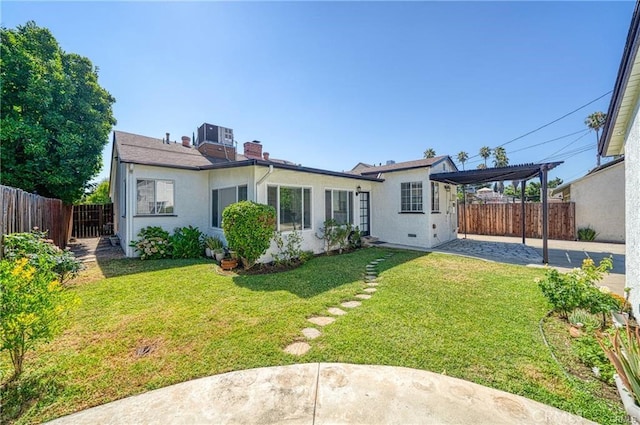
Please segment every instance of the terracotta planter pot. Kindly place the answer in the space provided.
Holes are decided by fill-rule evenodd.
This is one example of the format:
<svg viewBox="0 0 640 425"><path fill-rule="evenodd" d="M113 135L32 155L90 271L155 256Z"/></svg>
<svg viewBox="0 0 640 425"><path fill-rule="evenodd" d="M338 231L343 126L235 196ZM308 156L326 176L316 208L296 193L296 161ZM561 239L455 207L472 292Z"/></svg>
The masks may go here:
<svg viewBox="0 0 640 425"><path fill-rule="evenodd" d="M631 420L631 423L636 425L640 424L640 407L635 402L635 400L629 390L625 386L618 374L614 374L614 378L618 392L620 396L626 411L629 416Z"/></svg>
<svg viewBox="0 0 640 425"><path fill-rule="evenodd" d="M231 270L237 267L238 263L238 259L222 259L221 262L221 268L224 270Z"/></svg>

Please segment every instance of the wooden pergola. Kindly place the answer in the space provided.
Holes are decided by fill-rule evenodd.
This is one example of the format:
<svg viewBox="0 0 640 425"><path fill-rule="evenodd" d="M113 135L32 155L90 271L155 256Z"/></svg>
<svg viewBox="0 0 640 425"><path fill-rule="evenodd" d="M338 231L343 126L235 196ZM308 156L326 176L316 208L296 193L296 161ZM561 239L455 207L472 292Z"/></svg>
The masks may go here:
<svg viewBox="0 0 640 425"><path fill-rule="evenodd" d="M543 263L548 263L548 198L547 193L548 171L563 163L563 161L555 162L523 164L504 167L480 169L442 173L435 173L430 175L431 180L454 185L462 185L465 193L465 186L471 184L479 184L500 181L510 181L517 180L521 182L521 196L522 218L521 222L522 234L522 243L525 244L525 192L526 182L533 178L540 178L541 184L541 200L543 208L542 220L543 252ZM465 237L466 235L466 212L465 214ZM466 211L466 197L463 207Z"/></svg>

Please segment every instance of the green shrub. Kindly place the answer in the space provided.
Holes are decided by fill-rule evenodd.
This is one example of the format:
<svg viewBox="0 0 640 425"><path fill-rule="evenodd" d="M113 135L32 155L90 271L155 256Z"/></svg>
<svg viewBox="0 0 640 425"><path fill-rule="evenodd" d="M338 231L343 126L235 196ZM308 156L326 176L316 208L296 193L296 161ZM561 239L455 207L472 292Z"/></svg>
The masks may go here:
<svg viewBox="0 0 640 425"><path fill-rule="evenodd" d="M597 234L595 230L589 227L584 227L586 228L579 228L578 231L578 240L583 241L594 241L597 236Z"/></svg>
<svg viewBox="0 0 640 425"><path fill-rule="evenodd" d="M5 258L9 260L15 260L23 258L27 258L30 264L34 267L41 269L45 268L56 274L59 281L62 285L68 280L76 276L83 266L81 262L75 258L74 254L67 249L63 250L54 245L52 241L46 239L46 232L42 232L36 227L31 232L10 234L5 236L4 240L5 252Z"/></svg>
<svg viewBox="0 0 640 425"><path fill-rule="evenodd" d="M65 290L50 268L45 257L40 257L34 267L33 258L22 257L16 260L0 260L0 350L8 351L14 368L14 379L22 373L25 353L29 350L34 348L39 341L48 341L62 328L62 320L70 308L79 300Z"/></svg>
<svg viewBox="0 0 640 425"><path fill-rule="evenodd" d="M162 259L171 257L171 246L168 232L158 226L148 226L140 230L138 234L139 241L134 240L129 244L139 253L142 260L153 259Z"/></svg>
<svg viewBox="0 0 640 425"><path fill-rule="evenodd" d="M592 334L587 334L587 335L574 339L571 345L572 350L584 365L592 369L598 378L607 383L612 383L615 370L607 358L604 352L600 346L596 337Z"/></svg>
<svg viewBox="0 0 640 425"><path fill-rule="evenodd" d="M170 236L169 241L172 248L172 258L198 258L202 256L204 251L204 235L197 227L187 226L188 227L176 228L174 230L174 234Z"/></svg>
<svg viewBox="0 0 640 425"><path fill-rule="evenodd" d="M230 205L225 208L222 215L222 224L226 240L231 248L236 251L238 255L242 260L245 269L251 268L259 258L269 248L271 240L274 234L275 227L276 213L274 208L270 206L249 201L242 201Z"/></svg>
<svg viewBox="0 0 640 425"><path fill-rule="evenodd" d="M580 325L584 327L585 331L590 332L594 331L600 328L600 319L596 315L592 314L588 311L583 309L575 309L569 316L569 322L574 325Z"/></svg>
<svg viewBox="0 0 640 425"><path fill-rule="evenodd" d="M539 286L544 296L548 299L554 310L560 313L563 318L568 319L568 314L577 308L583 308L593 314L607 312L618 307L617 301L608 293L600 289L596 284L612 267L612 258L603 258L597 268L592 259L588 258L583 261L582 268L573 270L566 273L561 273L552 268L548 268L545 273L545 278L539 282Z"/></svg>
<svg viewBox="0 0 640 425"><path fill-rule="evenodd" d="M637 404L640 404L640 328L636 327L632 329L627 321L626 327L626 331L623 335L618 328L612 336L611 334L608 342L599 337L598 341L626 387L632 394Z"/></svg>
<svg viewBox="0 0 640 425"><path fill-rule="evenodd" d="M337 248L341 254L350 244L349 237L353 229L350 224L340 225L335 219L328 219L323 222L323 227L320 228L321 234L315 236L324 241L324 249L327 254L332 250Z"/></svg>
<svg viewBox="0 0 640 425"><path fill-rule="evenodd" d="M274 239L278 252L273 254L275 264L280 264L291 265L301 260L303 252L301 247L303 239L301 233L295 230L290 232L285 236L280 232L275 233Z"/></svg>
<svg viewBox="0 0 640 425"><path fill-rule="evenodd" d="M218 250L222 250L224 247L224 242L219 237L215 236L205 236L204 238L204 242L205 246L213 251Z"/></svg>

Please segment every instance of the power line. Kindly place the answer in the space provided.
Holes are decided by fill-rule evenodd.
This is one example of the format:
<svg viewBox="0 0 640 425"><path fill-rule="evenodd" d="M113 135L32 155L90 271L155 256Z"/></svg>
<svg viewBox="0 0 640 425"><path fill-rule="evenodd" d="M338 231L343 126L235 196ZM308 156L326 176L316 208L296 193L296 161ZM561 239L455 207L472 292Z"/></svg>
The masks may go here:
<svg viewBox="0 0 640 425"><path fill-rule="evenodd" d="M574 143L583 138L589 133L587 132L575 139L570 142L566 145L564 146L560 149L548 156L539 162L547 161L550 158L561 152L565 149L570 146Z"/></svg>
<svg viewBox="0 0 640 425"><path fill-rule="evenodd" d="M569 116L590 105L601 99L606 96L612 93L612 90L607 92L583 105L567 113L562 116L551 121L537 128L497 146L498 147L502 147L506 145L521 139L536 132L553 124ZM470 159L474 158L479 156L479 153L469 158Z"/></svg>
<svg viewBox="0 0 640 425"><path fill-rule="evenodd" d="M509 152L511 154L532 148L539 146L559 140L568 137L581 133L586 133L590 131L589 129L584 129L571 133L542 142L522 148Z"/></svg>

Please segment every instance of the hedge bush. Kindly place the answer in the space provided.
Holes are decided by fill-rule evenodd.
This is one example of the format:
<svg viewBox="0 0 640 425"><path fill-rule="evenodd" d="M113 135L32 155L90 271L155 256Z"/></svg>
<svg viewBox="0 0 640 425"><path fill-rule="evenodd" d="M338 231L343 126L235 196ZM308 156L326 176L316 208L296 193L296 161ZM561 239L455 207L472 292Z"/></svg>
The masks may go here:
<svg viewBox="0 0 640 425"><path fill-rule="evenodd" d="M270 206L249 201L242 201L230 205L225 208L222 215L222 225L225 236L230 248L234 250L242 260L245 269L250 269L256 262L260 256L264 254L270 245L270 242L274 235L276 219L276 212L274 208Z"/></svg>

